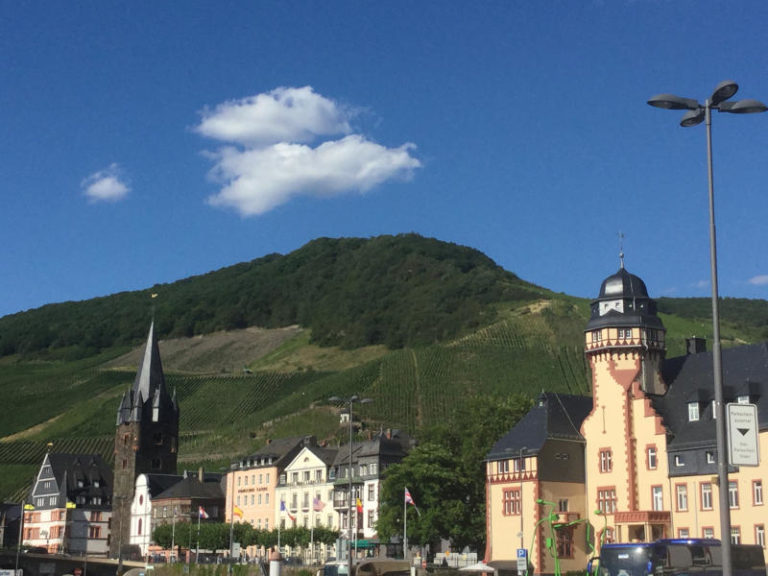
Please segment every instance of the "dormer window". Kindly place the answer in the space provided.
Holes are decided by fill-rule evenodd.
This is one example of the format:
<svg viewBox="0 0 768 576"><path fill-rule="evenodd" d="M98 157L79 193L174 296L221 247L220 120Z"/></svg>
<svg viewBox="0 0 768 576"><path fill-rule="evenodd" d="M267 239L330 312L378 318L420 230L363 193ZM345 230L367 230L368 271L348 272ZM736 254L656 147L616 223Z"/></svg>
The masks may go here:
<svg viewBox="0 0 768 576"><path fill-rule="evenodd" d="M680 467L685 466L683 458L681 455L675 455L674 459L674 463L676 467Z"/></svg>
<svg viewBox="0 0 768 576"><path fill-rule="evenodd" d="M700 417L700 411L698 402L688 402L688 422L698 421Z"/></svg>

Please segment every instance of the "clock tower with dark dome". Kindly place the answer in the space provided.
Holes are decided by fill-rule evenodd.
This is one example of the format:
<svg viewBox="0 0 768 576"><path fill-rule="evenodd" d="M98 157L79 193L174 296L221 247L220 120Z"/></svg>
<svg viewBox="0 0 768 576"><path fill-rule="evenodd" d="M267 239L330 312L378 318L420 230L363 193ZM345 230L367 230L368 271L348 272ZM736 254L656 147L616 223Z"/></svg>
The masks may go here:
<svg viewBox="0 0 768 576"><path fill-rule="evenodd" d="M636 367L637 373L633 379L638 381L643 392L654 394L665 394L666 388L660 376L661 364L665 356L665 329L661 320L657 315L656 304L649 296L646 286L642 279L625 270L622 256L620 270L603 280L598 298L591 303L591 315L585 331L586 336L585 349L593 371L593 396L597 392L595 388L598 384L597 374L601 365Z"/></svg>

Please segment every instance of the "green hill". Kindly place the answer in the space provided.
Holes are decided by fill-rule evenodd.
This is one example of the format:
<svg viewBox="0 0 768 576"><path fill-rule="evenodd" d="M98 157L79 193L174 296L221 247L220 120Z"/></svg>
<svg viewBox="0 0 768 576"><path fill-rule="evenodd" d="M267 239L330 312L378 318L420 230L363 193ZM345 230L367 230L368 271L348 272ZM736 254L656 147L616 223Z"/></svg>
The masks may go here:
<svg viewBox="0 0 768 576"><path fill-rule="evenodd" d="M177 392L181 411L180 467L219 469L262 446L267 438L309 433L332 442L342 438L336 406L328 405L328 397L361 394L375 401L359 407L365 428L396 427L415 435L435 422L450 423L461 403L471 397L494 399L518 392L532 397L542 390L589 394L589 375L583 352L583 330L588 318L588 302L527 284L474 250L411 235L369 239L318 240L287 256L271 256L172 284L76 303L57 304L0 319L0 340L5 354L0 358L0 389L5 414L0 423L0 496L17 500L31 481L45 451L99 452L111 462L115 416L120 396L132 382L149 322L150 293L159 292L155 311L167 384ZM684 353L685 336L709 336L712 327L706 309L697 300L661 300L659 305L668 334L669 357ZM768 314L766 301L743 301L723 308L722 332L725 346L762 339L765 326L751 320Z"/></svg>

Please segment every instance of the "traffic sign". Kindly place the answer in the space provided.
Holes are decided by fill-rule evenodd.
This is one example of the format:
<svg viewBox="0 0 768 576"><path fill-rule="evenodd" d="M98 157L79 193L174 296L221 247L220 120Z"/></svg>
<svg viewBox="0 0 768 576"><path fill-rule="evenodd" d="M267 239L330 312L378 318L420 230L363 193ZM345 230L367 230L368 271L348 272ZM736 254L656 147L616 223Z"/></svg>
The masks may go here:
<svg viewBox="0 0 768 576"><path fill-rule="evenodd" d="M729 464L736 466L759 466L759 447L758 428L757 405L751 404L728 403L727 408L728 448Z"/></svg>
<svg viewBox="0 0 768 576"><path fill-rule="evenodd" d="M527 570L527 549L521 548L517 548L517 569L519 574L524 574Z"/></svg>

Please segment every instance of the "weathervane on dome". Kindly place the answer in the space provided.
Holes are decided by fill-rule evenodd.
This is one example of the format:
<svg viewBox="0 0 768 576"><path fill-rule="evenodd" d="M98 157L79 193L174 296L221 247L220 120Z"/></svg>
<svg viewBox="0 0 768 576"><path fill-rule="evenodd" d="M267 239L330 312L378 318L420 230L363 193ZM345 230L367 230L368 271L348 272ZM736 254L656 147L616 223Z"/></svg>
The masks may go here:
<svg viewBox="0 0 768 576"><path fill-rule="evenodd" d="M620 269L624 269L624 257L623 244L624 236L623 232L619 231L618 235L619 237L619 246L620 250L619 254L620 258Z"/></svg>

